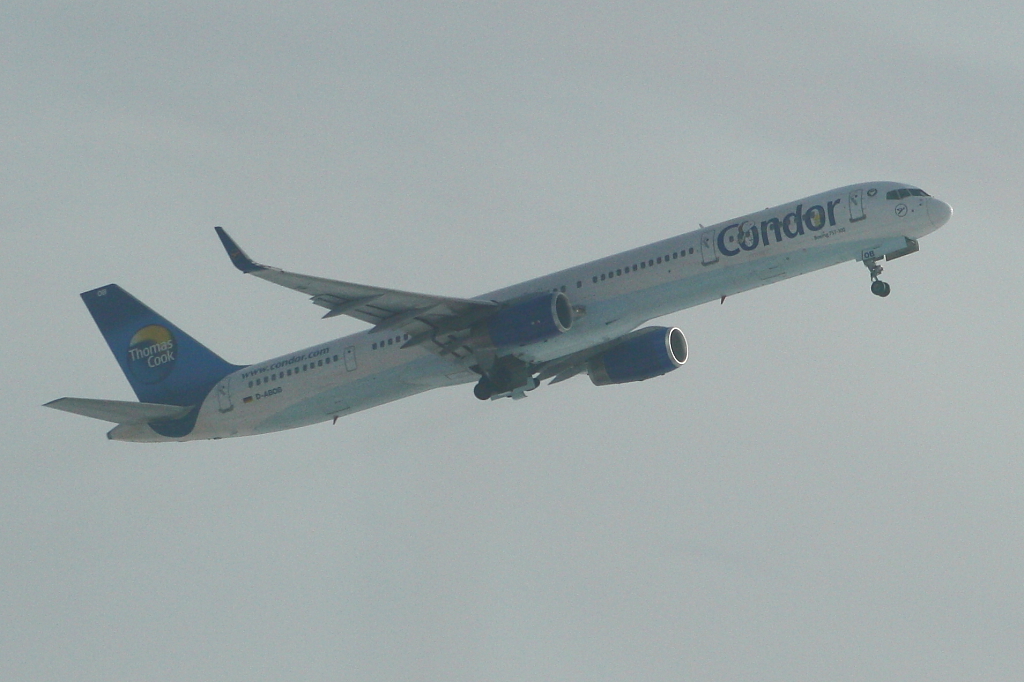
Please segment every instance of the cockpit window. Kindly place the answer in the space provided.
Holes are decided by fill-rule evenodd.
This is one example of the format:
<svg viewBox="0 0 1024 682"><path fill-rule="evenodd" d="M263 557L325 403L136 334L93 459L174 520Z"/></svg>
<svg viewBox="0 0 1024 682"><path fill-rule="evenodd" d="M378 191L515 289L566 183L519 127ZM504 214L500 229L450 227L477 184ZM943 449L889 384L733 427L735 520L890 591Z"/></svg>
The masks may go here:
<svg viewBox="0 0 1024 682"><path fill-rule="evenodd" d="M905 198L909 196L919 196L926 197L930 196L929 194L920 189L912 188L903 188L901 189L889 191L886 196L887 200L893 200Z"/></svg>

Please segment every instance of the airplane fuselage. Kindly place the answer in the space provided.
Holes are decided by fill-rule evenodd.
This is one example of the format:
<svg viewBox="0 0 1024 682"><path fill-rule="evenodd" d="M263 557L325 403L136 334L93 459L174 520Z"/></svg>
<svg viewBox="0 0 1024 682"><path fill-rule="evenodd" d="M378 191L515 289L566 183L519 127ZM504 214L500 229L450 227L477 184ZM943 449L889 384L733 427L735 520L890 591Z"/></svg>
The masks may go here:
<svg viewBox="0 0 1024 682"><path fill-rule="evenodd" d="M572 328L551 339L501 351L529 363L544 363L616 339L653 318L851 260L870 261L916 249L916 241L948 221L949 206L919 191L908 196L908 185L878 182L843 187L706 227L478 296L475 300L503 302L529 294L564 292L574 308ZM439 354L419 345L403 348L410 337L397 329L361 332L244 367L224 377L204 400L192 431L183 435L161 435L149 424L122 424L109 433L110 439L146 441L209 439L264 433L327 421L435 388L479 380L474 358Z"/></svg>

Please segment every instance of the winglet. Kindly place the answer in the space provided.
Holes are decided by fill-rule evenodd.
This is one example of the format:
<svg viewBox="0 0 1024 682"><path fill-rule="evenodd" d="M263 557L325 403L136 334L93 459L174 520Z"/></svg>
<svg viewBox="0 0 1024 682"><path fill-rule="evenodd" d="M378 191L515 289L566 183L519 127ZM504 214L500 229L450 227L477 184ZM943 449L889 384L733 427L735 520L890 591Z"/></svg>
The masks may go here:
<svg viewBox="0 0 1024 682"><path fill-rule="evenodd" d="M250 273L256 271L265 269L263 266L255 262L245 254L237 244L226 232L223 228L218 226L215 229L232 262L238 269L244 273Z"/></svg>

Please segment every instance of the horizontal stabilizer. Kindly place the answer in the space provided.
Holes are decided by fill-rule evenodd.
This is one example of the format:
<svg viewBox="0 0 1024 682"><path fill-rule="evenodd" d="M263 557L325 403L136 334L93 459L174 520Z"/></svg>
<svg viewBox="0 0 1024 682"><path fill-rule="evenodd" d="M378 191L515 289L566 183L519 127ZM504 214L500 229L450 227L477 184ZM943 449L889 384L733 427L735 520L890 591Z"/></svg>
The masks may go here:
<svg viewBox="0 0 1024 682"><path fill-rule="evenodd" d="M150 403L65 397L46 403L44 406L96 419L122 424L136 424L176 419L186 416L194 406L180 406Z"/></svg>

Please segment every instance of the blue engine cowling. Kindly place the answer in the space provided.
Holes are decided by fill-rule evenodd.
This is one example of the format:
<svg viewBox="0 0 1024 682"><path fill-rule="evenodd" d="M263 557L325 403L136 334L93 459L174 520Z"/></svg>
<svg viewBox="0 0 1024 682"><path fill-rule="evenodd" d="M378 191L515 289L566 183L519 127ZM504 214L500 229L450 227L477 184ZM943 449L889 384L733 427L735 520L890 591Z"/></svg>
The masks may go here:
<svg viewBox="0 0 1024 682"><path fill-rule="evenodd" d="M618 384L644 380L662 375L676 369L686 362L687 354L687 347L684 335L678 328L651 327L613 347L588 363L588 373L594 385Z"/></svg>
<svg viewBox="0 0 1024 682"><path fill-rule="evenodd" d="M566 295L560 292L554 292L532 298L513 304L498 312L485 322L484 330L491 345L497 348L520 346L545 340L566 332L571 328L573 317L572 307Z"/></svg>

